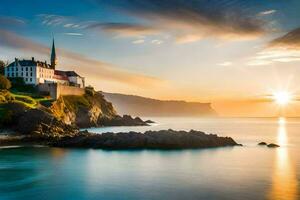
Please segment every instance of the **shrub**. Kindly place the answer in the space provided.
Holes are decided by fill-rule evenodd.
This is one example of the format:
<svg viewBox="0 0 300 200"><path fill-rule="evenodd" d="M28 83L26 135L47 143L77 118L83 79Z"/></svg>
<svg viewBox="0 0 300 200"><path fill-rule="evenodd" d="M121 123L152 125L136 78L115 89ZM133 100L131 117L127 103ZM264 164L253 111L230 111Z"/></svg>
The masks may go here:
<svg viewBox="0 0 300 200"><path fill-rule="evenodd" d="M95 95L95 91L93 87L89 86L85 88L85 94L90 96L94 96Z"/></svg>
<svg viewBox="0 0 300 200"><path fill-rule="evenodd" d="M11 88L11 83L5 76L1 75L0 76L0 91L2 89L3 90L7 90Z"/></svg>

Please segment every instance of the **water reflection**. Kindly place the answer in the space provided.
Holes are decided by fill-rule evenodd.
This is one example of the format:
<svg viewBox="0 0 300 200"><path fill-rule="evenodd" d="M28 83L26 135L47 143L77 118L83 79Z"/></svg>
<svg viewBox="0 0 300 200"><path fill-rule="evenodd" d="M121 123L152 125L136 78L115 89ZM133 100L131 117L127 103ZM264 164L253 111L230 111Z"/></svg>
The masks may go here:
<svg viewBox="0 0 300 200"><path fill-rule="evenodd" d="M273 172L272 179L272 186L269 199L280 199L284 200L286 199L290 200L294 200L298 199L298 186L297 179L293 165L289 157L288 147L288 135L286 129L286 118L279 118L278 123L277 139L277 143L282 147L276 149L276 155Z"/></svg>

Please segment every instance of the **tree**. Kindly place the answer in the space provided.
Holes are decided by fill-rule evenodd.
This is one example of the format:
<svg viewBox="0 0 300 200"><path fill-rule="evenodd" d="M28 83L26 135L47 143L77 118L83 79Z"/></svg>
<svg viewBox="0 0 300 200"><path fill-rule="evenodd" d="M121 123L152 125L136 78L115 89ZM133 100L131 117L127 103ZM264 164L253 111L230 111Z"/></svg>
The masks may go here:
<svg viewBox="0 0 300 200"><path fill-rule="evenodd" d="M4 70L5 64L1 59L0 61L0 75L4 75Z"/></svg>
<svg viewBox="0 0 300 200"><path fill-rule="evenodd" d="M11 88L11 83L4 75L0 75L0 90L7 90Z"/></svg>

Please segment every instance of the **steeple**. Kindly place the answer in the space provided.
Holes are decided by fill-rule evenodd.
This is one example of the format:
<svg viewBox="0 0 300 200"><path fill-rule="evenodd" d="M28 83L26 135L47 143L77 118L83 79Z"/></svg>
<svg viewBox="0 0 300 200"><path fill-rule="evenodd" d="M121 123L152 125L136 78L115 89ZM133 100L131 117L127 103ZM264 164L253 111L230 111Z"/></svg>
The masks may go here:
<svg viewBox="0 0 300 200"><path fill-rule="evenodd" d="M55 48L54 38L53 37L53 41L51 53L51 59L50 57L51 62L51 66L54 70L55 68L55 67L57 64L57 60Z"/></svg>

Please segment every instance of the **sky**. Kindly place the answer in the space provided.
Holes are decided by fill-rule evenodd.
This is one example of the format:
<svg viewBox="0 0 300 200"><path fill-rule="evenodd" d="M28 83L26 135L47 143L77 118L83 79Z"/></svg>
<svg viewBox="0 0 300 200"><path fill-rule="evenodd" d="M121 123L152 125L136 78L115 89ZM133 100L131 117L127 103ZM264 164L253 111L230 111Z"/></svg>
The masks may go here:
<svg viewBox="0 0 300 200"><path fill-rule="evenodd" d="M300 0L292 0L180 0L74 0L70 1L52 0L1 0L0 13L0 59L9 62L16 58L34 58L49 61L51 43L54 36L57 49L58 69L74 70L86 77L87 83L102 91L132 94L164 100L178 100L212 102L213 107L223 116L275 116L279 111L270 98L273 93L279 91L287 91L293 95L294 100L285 111L290 116L300 116L300 105L298 105L300 64Z"/></svg>

